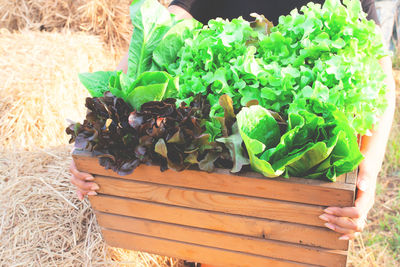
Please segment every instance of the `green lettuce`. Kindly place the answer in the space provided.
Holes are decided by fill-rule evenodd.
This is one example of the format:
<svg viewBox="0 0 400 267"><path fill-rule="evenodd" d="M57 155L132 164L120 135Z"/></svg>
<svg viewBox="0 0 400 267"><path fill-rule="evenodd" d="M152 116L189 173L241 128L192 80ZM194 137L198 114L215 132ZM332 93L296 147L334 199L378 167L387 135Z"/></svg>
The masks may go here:
<svg viewBox="0 0 400 267"><path fill-rule="evenodd" d="M175 96L178 92L178 78L174 78L166 72L156 71L154 72L146 72L141 74L132 84L126 93L126 101L135 109L140 110L141 105L147 102L154 101L160 101L167 98L171 98Z"/></svg>
<svg viewBox="0 0 400 267"><path fill-rule="evenodd" d="M260 42L258 52L256 56L263 70L262 79L266 81L265 87L261 88L264 107L288 114L289 104L303 98L316 97L327 103L335 105L344 113L352 126L359 134L364 134L376 124L378 116L382 113L386 106L384 76L378 60L385 55L380 35L374 22L367 19L358 0L343 0L344 5L338 0L326 0L324 5L309 3L300 9L300 14L296 8L287 16L280 16L279 24L271 29L272 33Z"/></svg>
<svg viewBox="0 0 400 267"><path fill-rule="evenodd" d="M359 150L354 130L350 127L346 116L333 105L314 99L308 99L304 108L299 108L289 114L287 131L280 137L279 126L269 111L260 106L245 107L237 114L239 130L247 149L250 159L250 163L253 169L268 177L274 177L280 175L327 179L335 181L336 177L344 173L349 172L356 168L363 158Z"/></svg>
<svg viewBox="0 0 400 267"><path fill-rule="evenodd" d="M152 60L157 60L161 67L168 60L176 59L175 52L181 47L176 42L172 43L170 49L166 49L169 41L183 33L191 32L189 31L196 27L200 27L199 23L193 20L183 21L177 21L157 0L137 0L132 2L130 7L131 17L134 28L128 54L128 72L126 74L121 71L111 71L105 72L101 71L93 73L83 73L79 75L81 82L88 90L93 97L102 97L105 92L109 91L115 96L121 98L128 103L135 109L139 110L142 104L151 101L160 101L164 99L176 97L178 93L178 77L173 77L165 71L159 71L160 67ZM163 39L165 34L169 38ZM179 40L183 43L183 38ZM156 56L152 56L154 51ZM161 47L157 49L160 44Z"/></svg>
<svg viewBox="0 0 400 267"><path fill-rule="evenodd" d="M127 74L131 78L135 79L143 72L151 70L159 70L153 65L152 55L157 46L168 31L176 22L173 17L166 8L161 5L157 0L134 0L130 7L131 20L134 27L129 48L128 65L128 70Z"/></svg>
<svg viewBox="0 0 400 267"><path fill-rule="evenodd" d="M178 52L184 44L185 40L194 37L192 33L195 29L199 29L202 25L202 24L194 19L186 19L180 21L169 29L160 42L154 51L152 57L153 61L161 68L163 67L167 69L169 65L176 61Z"/></svg>
<svg viewBox="0 0 400 267"><path fill-rule="evenodd" d="M79 74L79 78L81 82L86 88L89 92L92 97L102 97L104 93L105 92L110 90L110 78L116 75L116 71L97 71L99 72L89 73L81 73Z"/></svg>
<svg viewBox="0 0 400 267"><path fill-rule="evenodd" d="M249 157L251 166L255 171L259 172L268 177L274 177L282 175L284 172L284 168L278 169L274 169L270 163L260 158L260 155L265 151L276 146L278 144L280 137L280 130L277 122L271 113L266 109L258 105L254 105L249 107L245 107L237 114L237 121L240 134L245 144Z"/></svg>

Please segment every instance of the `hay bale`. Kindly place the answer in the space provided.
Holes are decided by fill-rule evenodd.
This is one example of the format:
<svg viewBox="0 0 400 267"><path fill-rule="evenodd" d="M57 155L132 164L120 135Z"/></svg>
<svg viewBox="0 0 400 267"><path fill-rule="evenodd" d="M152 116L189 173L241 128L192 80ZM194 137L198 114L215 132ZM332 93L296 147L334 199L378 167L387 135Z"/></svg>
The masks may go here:
<svg viewBox="0 0 400 267"><path fill-rule="evenodd" d="M181 262L169 258L132 251L109 248L105 245L101 235L100 230L88 201L81 202L77 199L74 188L69 182L70 146L61 146L56 148L33 151L5 152L0 155L0 266L141 266L180 266Z"/></svg>
<svg viewBox="0 0 400 267"><path fill-rule="evenodd" d="M127 51L132 32L132 26L129 15L129 5L131 1L107 0L83 0L77 9L79 19L74 23L77 25L77 29L81 31L93 33L102 37L105 42L109 44L112 52L122 53Z"/></svg>
<svg viewBox="0 0 400 267"><path fill-rule="evenodd" d="M82 31L98 35L110 46L112 52L122 53L127 50L132 30L129 15L129 6L132 0L117 1L119 0L55 0L51 1L43 0L0 0L0 28L5 28L11 31L32 30L39 31L51 31L64 29L68 29L76 31ZM163 4L167 6L171 0L158 0Z"/></svg>
<svg viewBox="0 0 400 267"><path fill-rule="evenodd" d="M0 142L3 148L12 148L17 147L26 149L50 147L68 143L68 138L63 131L68 124L67 119L81 121L86 113L83 100L89 95L78 80L78 73L83 72L109 69L113 70L117 62L106 51L99 37L80 33L72 33L68 31L64 33L33 32L27 31L20 33L11 33L3 29L0 33L0 79L2 83L0 91Z"/></svg>
<svg viewBox="0 0 400 267"><path fill-rule="evenodd" d="M16 30L25 30L29 29L34 30L51 30L57 28L75 28L79 23L79 15L76 11L83 1L79 0L78 1L70 0L56 0L52 1L40 0L12 0L14 1L0 0L0 17L2 18L0 22L0 28L6 28L13 31Z"/></svg>
<svg viewBox="0 0 400 267"><path fill-rule="evenodd" d="M57 0L53 1L39 0L17 0L13 1L5 0L0 0L0 28L5 28L11 31L32 30L39 31L50 31L66 29L77 31L85 31L94 34L98 34L108 44L112 50L126 50L130 37L131 29L129 15L129 0L122 1L112 0Z"/></svg>

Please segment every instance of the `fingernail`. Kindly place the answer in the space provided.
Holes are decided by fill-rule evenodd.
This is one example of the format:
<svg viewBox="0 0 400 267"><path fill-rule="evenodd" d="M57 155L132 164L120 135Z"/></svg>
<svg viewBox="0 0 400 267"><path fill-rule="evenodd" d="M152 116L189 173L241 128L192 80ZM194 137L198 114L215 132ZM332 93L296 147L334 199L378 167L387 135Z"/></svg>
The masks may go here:
<svg viewBox="0 0 400 267"><path fill-rule="evenodd" d="M97 195L97 192L93 191L89 191L87 194L91 196L93 196Z"/></svg>
<svg viewBox="0 0 400 267"><path fill-rule="evenodd" d="M92 176L86 176L85 179L86 181L90 181L94 180L94 177Z"/></svg>
<svg viewBox="0 0 400 267"><path fill-rule="evenodd" d="M98 185L96 183L95 185L91 186L91 190L94 191L95 191L100 189Z"/></svg>
<svg viewBox="0 0 400 267"><path fill-rule="evenodd" d="M331 215L333 214L333 210L329 208L325 208L327 209L324 209L324 212L328 214L332 214Z"/></svg>
<svg viewBox="0 0 400 267"><path fill-rule="evenodd" d="M365 180L361 180L358 184L358 188L362 191L366 191L368 187L368 185L366 181Z"/></svg>
<svg viewBox="0 0 400 267"><path fill-rule="evenodd" d="M339 240L349 240L349 237L347 236L343 236L339 237Z"/></svg>
<svg viewBox="0 0 400 267"><path fill-rule="evenodd" d="M323 214L319 216L320 219L325 221L329 221L329 218L324 214Z"/></svg>
<svg viewBox="0 0 400 267"><path fill-rule="evenodd" d="M333 225L329 223L325 223L324 225L328 228L332 230L336 230L335 229L334 225Z"/></svg>

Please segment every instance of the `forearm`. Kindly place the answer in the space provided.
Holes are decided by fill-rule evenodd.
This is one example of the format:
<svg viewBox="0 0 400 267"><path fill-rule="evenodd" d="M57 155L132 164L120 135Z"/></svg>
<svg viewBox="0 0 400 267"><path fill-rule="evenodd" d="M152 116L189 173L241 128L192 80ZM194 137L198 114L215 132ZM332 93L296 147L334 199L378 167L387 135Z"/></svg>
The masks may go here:
<svg viewBox="0 0 400 267"><path fill-rule="evenodd" d="M380 118L379 123L375 129L371 131L372 135L362 137L361 147L361 151L365 158L360 165L359 171L359 175L368 177L370 180L368 184L374 188L376 183L376 178L381 168L382 162L383 162L386 148L394 115L395 107L395 101L396 97L395 92L395 85L392 72L392 66L391 59L387 56L380 60L380 63L386 76L385 81L387 88L387 92L386 96L388 104L387 108L384 113Z"/></svg>
<svg viewBox="0 0 400 267"><path fill-rule="evenodd" d="M168 7L168 11L172 14L174 14L178 20L181 19L187 19L192 18L191 14L187 12L187 11L180 7L178 6L172 5ZM128 51L123 57L119 63L116 68L116 70L121 70L125 73L127 73L128 65Z"/></svg>

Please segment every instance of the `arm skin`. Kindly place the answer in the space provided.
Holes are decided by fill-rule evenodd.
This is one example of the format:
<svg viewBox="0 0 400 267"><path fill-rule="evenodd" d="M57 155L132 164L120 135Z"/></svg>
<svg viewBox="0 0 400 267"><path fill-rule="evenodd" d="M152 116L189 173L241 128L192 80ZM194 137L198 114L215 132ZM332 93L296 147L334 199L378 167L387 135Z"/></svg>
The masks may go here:
<svg viewBox="0 0 400 267"><path fill-rule="evenodd" d="M77 194L78 198L82 201L86 195L97 195L96 191L100 187L94 182L94 178L90 173L79 172L76 167L74 161L72 161L70 167L70 171L71 175L70 179L71 183L77 187ZM175 14L177 19L182 19L193 18L187 11L180 7L172 5L168 9L170 13ZM126 53L118 65L116 69L121 70L126 73L128 66L128 53Z"/></svg>
<svg viewBox="0 0 400 267"><path fill-rule="evenodd" d="M395 84L392 72L392 63L390 57L386 56L379 61L386 76L385 81L388 91L386 96L388 103L387 109L381 117L377 129L373 130L371 136L362 136L361 147L361 151L365 158L360 164L357 185L358 190L354 207L347 207L343 208L335 207L330 207L324 210L326 213L320 216L322 220L326 221L325 226L335 231L344 234L338 239L345 240L354 239L357 233L361 232L365 226L367 216L374 203L377 177L383 163L387 143L394 115L395 107Z"/></svg>

